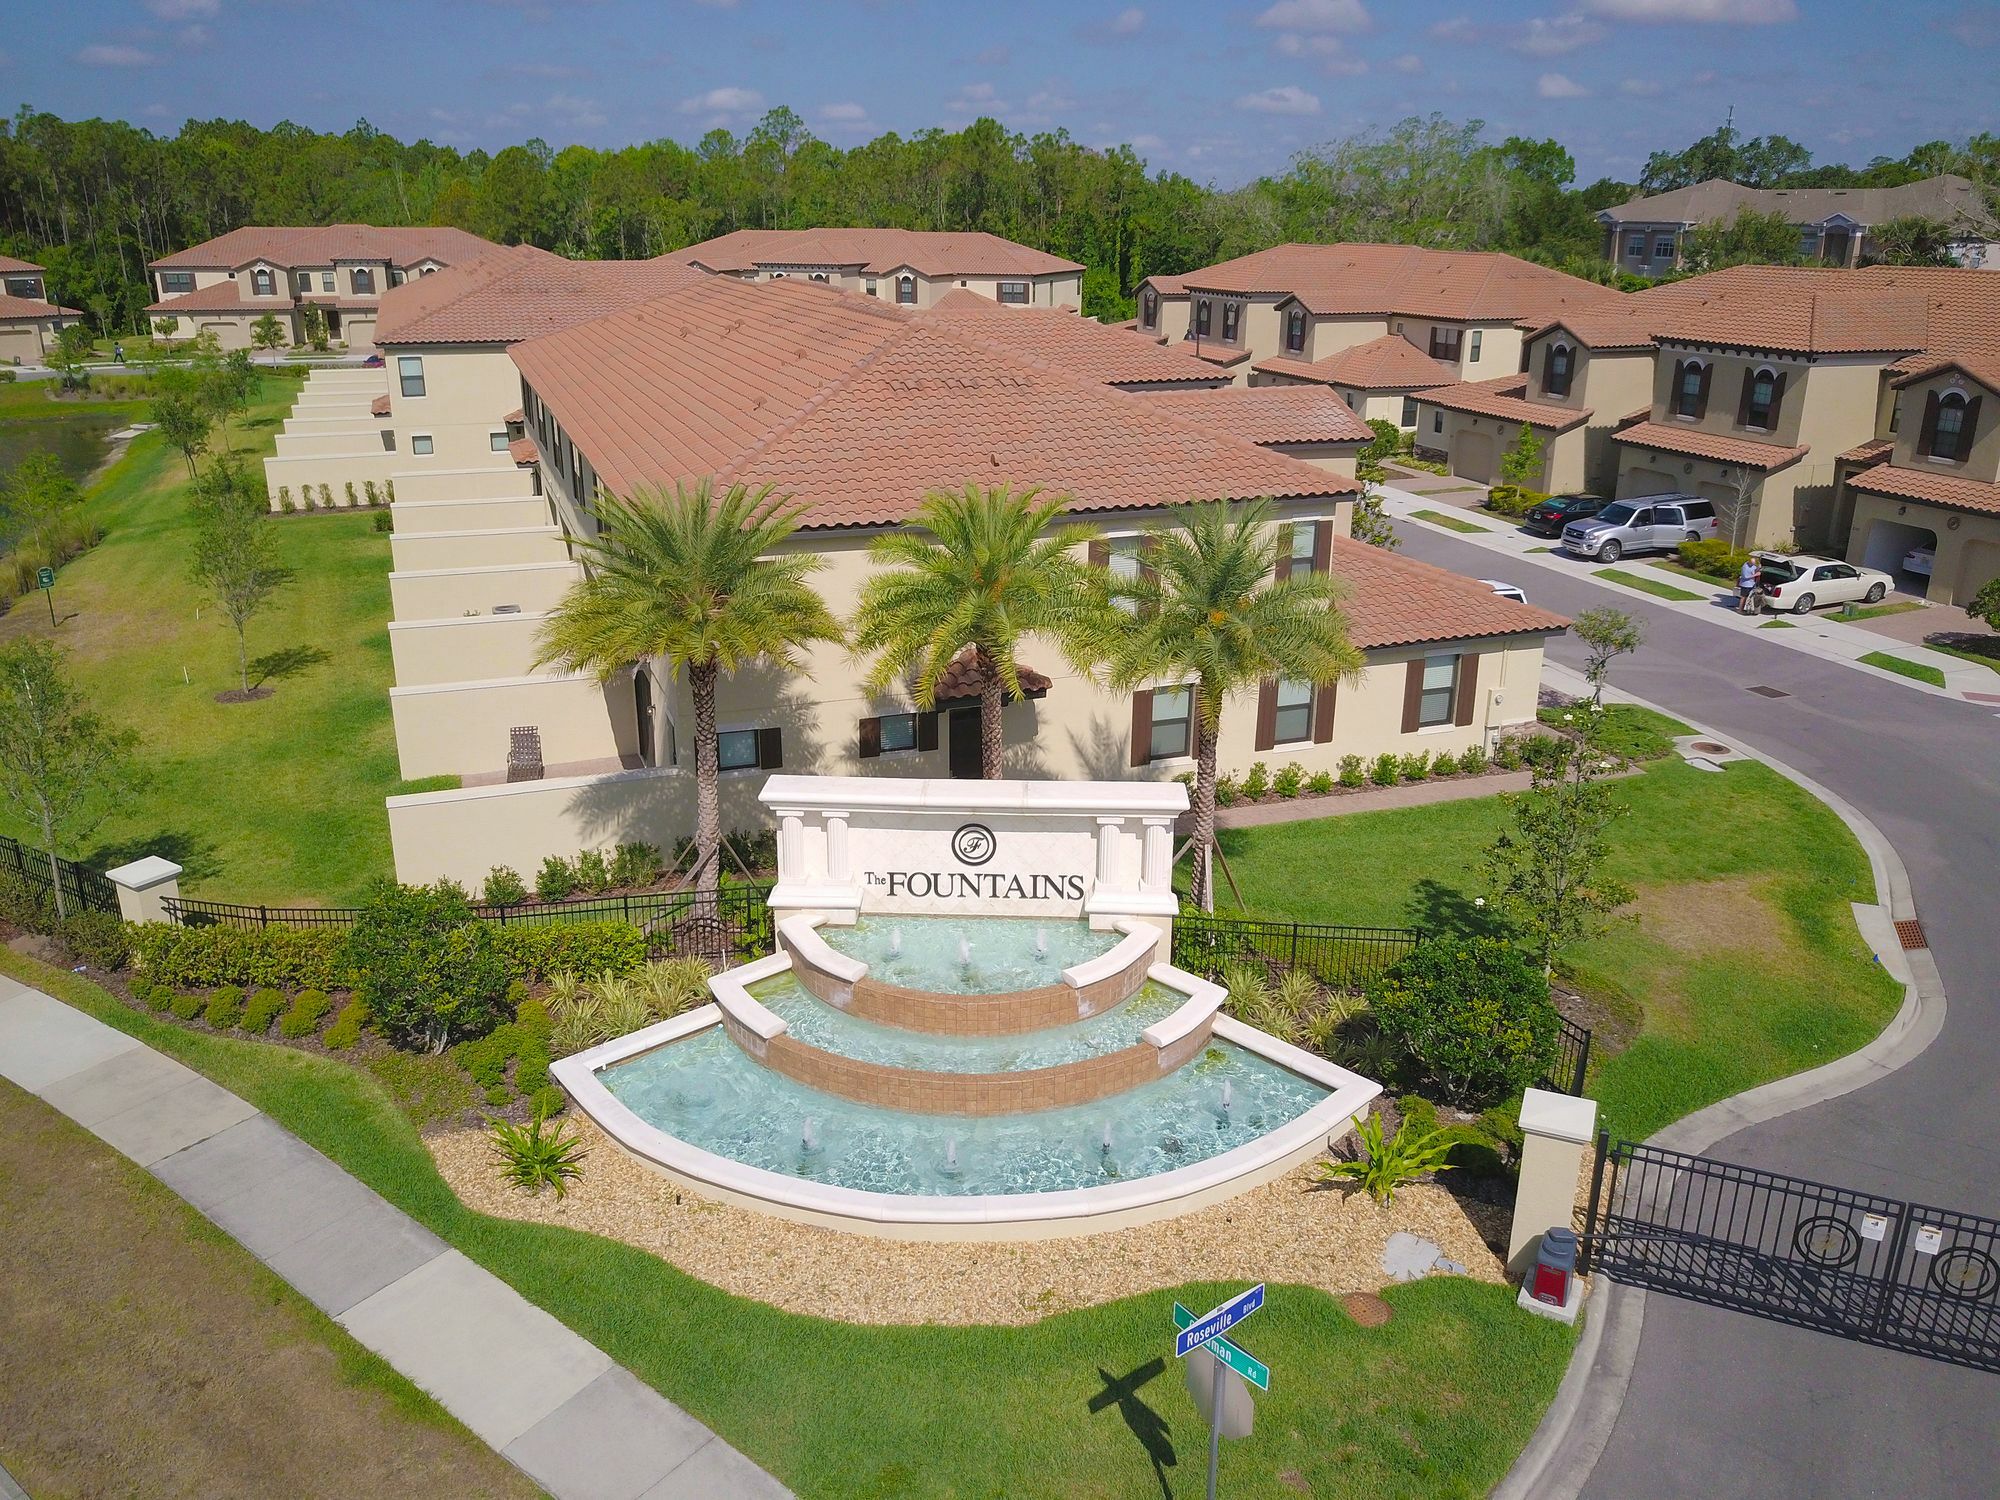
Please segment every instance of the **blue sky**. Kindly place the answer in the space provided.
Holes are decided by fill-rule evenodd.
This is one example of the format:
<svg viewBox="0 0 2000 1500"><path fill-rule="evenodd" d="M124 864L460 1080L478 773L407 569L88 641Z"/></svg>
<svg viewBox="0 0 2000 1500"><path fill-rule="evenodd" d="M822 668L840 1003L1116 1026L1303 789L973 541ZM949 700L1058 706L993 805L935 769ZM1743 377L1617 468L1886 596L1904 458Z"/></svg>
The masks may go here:
<svg viewBox="0 0 2000 1500"><path fill-rule="evenodd" d="M1430 110L1489 121L1496 134L1556 135L1578 158L1581 179L1635 176L1649 149L1679 147L1718 125L1731 104L1745 133L1789 133L1826 162L1902 154L1919 141L2000 128L2000 2L1910 0L1256 0L1244 5L1139 0L1017 0L1004 6L873 0L108 0L66 4L13 0L0 41L0 99L78 117L102 113L170 134L190 114L343 129L361 116L394 135L490 149L529 137L602 146L667 136L690 142L715 124L742 132L770 105L791 104L825 140L849 146L882 131L956 126L984 112L1026 132L1062 126L1087 143L1130 143L1152 163L1228 187L1282 165L1300 147Z"/></svg>

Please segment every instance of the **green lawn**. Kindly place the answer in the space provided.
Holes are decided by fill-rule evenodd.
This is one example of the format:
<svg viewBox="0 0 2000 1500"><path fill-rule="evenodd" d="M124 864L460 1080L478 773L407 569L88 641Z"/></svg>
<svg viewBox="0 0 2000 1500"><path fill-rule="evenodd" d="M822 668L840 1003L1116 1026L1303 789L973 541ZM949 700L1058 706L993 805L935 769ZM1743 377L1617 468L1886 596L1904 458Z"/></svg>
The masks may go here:
<svg viewBox="0 0 2000 1500"><path fill-rule="evenodd" d="M1714 591L1730 590L1734 586L1726 581L1685 566L1674 559L1654 559L1649 565L1653 568L1689 579Z"/></svg>
<svg viewBox="0 0 2000 1500"><path fill-rule="evenodd" d="M1666 759L1615 785L1634 812L1616 827L1612 870L1641 891L1637 918L1564 955L1563 967L1587 993L1636 1032L1630 1045L1604 1063L1593 1084L1605 1124L1625 1137L1643 1137L1698 1107L1851 1051L1875 1035L1893 1014L1902 996L1857 935L1847 903L1874 900L1866 855L1833 813L1767 767L1740 761L1712 774ZM1472 932L1493 930L1492 917L1472 903L1484 891L1476 863L1508 818L1499 798L1225 831L1221 841L1251 913L1261 917Z"/></svg>
<svg viewBox="0 0 2000 1500"><path fill-rule="evenodd" d="M1594 571L1594 577L1620 584L1671 601L1695 601L1706 597L1678 588L1663 581L1614 568L1601 568Z"/></svg>
<svg viewBox="0 0 2000 1500"><path fill-rule="evenodd" d="M1924 608L1923 604L1914 600L1902 600L1873 606L1859 605L1848 605L1835 612L1833 618L1845 621L1861 621L1906 613Z"/></svg>
<svg viewBox="0 0 2000 1500"><path fill-rule="evenodd" d="M575 1231L485 1218L465 1208L438 1175L409 1122L374 1081L345 1066L295 1051L200 1034L128 1009L86 980L0 950L0 970L43 988L197 1068L251 1101L647 1380L807 1497L1177 1497L1202 1493L1206 1442L1169 1343L1171 1300L1205 1307L1240 1286L1193 1285L1055 1317L1027 1328L860 1327L790 1314L715 1290L636 1248ZM1572 1332L1516 1310L1512 1290L1441 1277L1388 1291L1396 1316L1384 1329L1362 1330L1320 1292L1278 1285L1242 1342L1275 1371L1253 1438L1224 1445L1223 1492L1244 1497L1478 1497L1490 1491L1527 1439L1565 1370Z"/></svg>
<svg viewBox="0 0 2000 1500"><path fill-rule="evenodd" d="M1762 622L1757 628L1766 630L1779 629L1790 629L1797 628L1793 622L1779 617Z"/></svg>
<svg viewBox="0 0 2000 1500"><path fill-rule="evenodd" d="M1488 533L1491 528L1472 523L1460 517L1429 509L1413 511L1413 517L1456 532L1465 533Z"/></svg>
<svg viewBox="0 0 2000 1500"><path fill-rule="evenodd" d="M1916 662L1885 652L1869 652L1857 659L1861 662L1910 679L1924 682L1940 688L1945 686L1945 677L1941 670L1930 665Z"/></svg>
<svg viewBox="0 0 2000 1500"><path fill-rule="evenodd" d="M278 519L281 557L297 578L250 627L251 652L273 697L245 704L219 705L213 695L236 685L234 634L186 576L185 462L156 436L146 434L108 473L87 503L107 532L103 544L61 570L55 600L61 624L54 633L98 711L137 730L150 782L119 805L81 852L96 867L148 853L164 854L187 867L182 887L204 896L278 904L342 901L391 865L382 799L399 781L387 693L391 678L387 636L389 543L368 514L333 512ZM255 461L264 454L298 387L290 380L268 376L235 444ZM47 614L36 599L0 618L0 639L51 633ZM23 832L0 812L0 832Z"/></svg>

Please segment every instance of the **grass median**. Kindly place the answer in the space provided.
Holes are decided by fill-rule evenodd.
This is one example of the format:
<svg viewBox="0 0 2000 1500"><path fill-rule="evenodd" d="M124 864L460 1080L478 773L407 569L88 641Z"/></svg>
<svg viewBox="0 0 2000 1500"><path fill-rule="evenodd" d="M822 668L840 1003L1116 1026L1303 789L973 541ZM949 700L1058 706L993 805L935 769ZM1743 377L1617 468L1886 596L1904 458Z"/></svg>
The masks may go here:
<svg viewBox="0 0 2000 1500"><path fill-rule="evenodd" d="M1941 688L1945 686L1946 679L1941 669L1884 652L1877 651L1868 653L1858 658L1860 662L1897 675Z"/></svg>
<svg viewBox="0 0 2000 1500"><path fill-rule="evenodd" d="M1411 517L1460 533L1488 533L1492 528L1473 523L1460 517L1429 509L1413 511Z"/></svg>
<svg viewBox="0 0 2000 1500"><path fill-rule="evenodd" d="M1601 568L1594 571L1593 576L1664 599L1677 602L1699 601L1708 596L1694 593L1656 579L1614 568Z"/></svg>

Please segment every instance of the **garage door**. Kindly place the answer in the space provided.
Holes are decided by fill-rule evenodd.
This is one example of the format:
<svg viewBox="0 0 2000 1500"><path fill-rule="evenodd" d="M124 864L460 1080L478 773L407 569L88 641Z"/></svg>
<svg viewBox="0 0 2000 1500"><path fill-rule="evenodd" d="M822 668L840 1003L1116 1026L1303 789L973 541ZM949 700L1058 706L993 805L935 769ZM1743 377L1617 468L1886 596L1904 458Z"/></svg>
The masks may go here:
<svg viewBox="0 0 2000 1500"><path fill-rule="evenodd" d="M1698 495L1716 502L1719 508L1733 507L1736 501L1736 493L1733 486L1711 482L1696 484L1695 491Z"/></svg>
<svg viewBox="0 0 2000 1500"><path fill-rule="evenodd" d="M349 347L355 350L374 348L376 322L374 318L350 317L346 322L346 334Z"/></svg>
<svg viewBox="0 0 2000 1500"><path fill-rule="evenodd" d="M1460 432L1454 436L1450 466L1451 473L1482 483L1492 483L1495 475L1494 440L1490 434L1474 432Z"/></svg>
<svg viewBox="0 0 2000 1500"><path fill-rule="evenodd" d="M1672 493L1679 488L1674 476L1662 471L1645 468L1636 468L1625 472L1619 483L1619 498L1627 498Z"/></svg>

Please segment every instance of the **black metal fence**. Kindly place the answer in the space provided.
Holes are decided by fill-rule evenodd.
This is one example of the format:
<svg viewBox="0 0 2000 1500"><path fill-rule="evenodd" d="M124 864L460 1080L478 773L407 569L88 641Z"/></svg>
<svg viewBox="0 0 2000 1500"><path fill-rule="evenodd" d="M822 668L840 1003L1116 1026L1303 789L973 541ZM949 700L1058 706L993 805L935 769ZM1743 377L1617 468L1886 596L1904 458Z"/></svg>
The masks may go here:
<svg viewBox="0 0 2000 1500"><path fill-rule="evenodd" d="M1555 1059L1541 1081L1541 1086L1547 1089L1580 1097L1585 1093L1592 1038L1590 1030L1559 1016L1558 1046Z"/></svg>
<svg viewBox="0 0 2000 1500"><path fill-rule="evenodd" d="M41 900L53 904L53 886L59 880L66 907L70 912L95 911L117 915L119 911L116 888L105 875L60 858L53 859L54 874L51 873L51 857L43 851L25 847L12 838L0 836L0 871L18 878Z"/></svg>
<svg viewBox="0 0 2000 1500"><path fill-rule="evenodd" d="M2000 1371L2000 1220L1890 1198L1637 1143L1613 1141L1600 1135L1584 1238L1586 1266L1633 1285L1961 1365Z"/></svg>
<svg viewBox="0 0 2000 1500"><path fill-rule="evenodd" d="M1358 991L1423 941L1427 934L1415 929L1365 927L1184 915L1174 919L1171 960L1179 968L1214 979L1228 963L1255 961L1283 970L1304 969L1330 989Z"/></svg>

